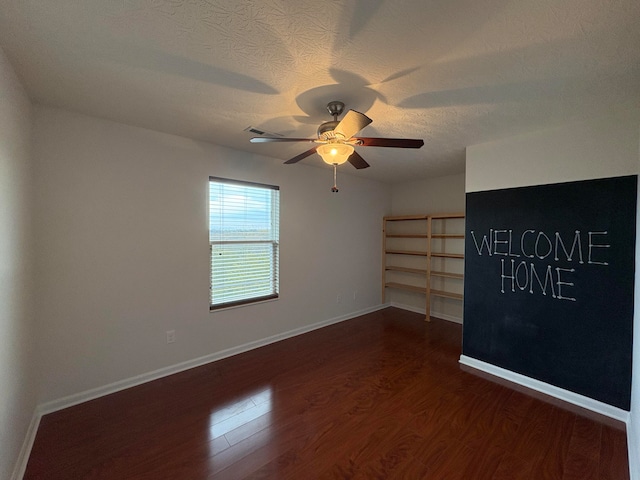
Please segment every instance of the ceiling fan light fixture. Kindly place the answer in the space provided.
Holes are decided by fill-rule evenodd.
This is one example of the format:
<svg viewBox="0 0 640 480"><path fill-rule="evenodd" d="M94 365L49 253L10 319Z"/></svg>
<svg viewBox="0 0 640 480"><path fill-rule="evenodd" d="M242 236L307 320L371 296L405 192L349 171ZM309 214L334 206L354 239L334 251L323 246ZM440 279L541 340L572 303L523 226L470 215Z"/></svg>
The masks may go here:
<svg viewBox="0 0 640 480"><path fill-rule="evenodd" d="M346 162L349 156L354 152L354 148L352 145L339 143L328 143L319 146L316 150L317 152L322 158L324 162L330 165L340 165Z"/></svg>

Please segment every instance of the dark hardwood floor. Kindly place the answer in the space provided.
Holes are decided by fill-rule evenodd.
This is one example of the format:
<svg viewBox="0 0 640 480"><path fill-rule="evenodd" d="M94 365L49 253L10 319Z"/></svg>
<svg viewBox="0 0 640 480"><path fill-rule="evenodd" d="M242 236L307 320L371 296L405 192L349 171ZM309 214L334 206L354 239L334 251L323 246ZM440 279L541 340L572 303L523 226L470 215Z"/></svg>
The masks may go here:
<svg viewBox="0 0 640 480"><path fill-rule="evenodd" d="M460 370L461 326L436 319L427 324L421 315L389 308L47 415L42 418L24 479L311 479L315 478L400 479L602 479L621 480L629 478L625 432Z"/></svg>

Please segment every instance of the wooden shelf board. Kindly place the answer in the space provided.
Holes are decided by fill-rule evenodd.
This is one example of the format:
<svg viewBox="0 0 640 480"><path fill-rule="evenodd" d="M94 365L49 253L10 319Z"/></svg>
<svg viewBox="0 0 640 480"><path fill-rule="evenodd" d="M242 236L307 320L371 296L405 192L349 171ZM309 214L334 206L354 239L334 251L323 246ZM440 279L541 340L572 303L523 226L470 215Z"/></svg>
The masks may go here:
<svg viewBox="0 0 640 480"><path fill-rule="evenodd" d="M461 294L432 289L431 292L430 290L431 295L454 299L458 300L462 300L463 299L463 295Z"/></svg>
<svg viewBox="0 0 640 480"><path fill-rule="evenodd" d="M446 253L438 252L432 252L431 255L433 257L455 258L463 259L464 258L463 254Z"/></svg>
<svg viewBox="0 0 640 480"><path fill-rule="evenodd" d="M388 282L384 285L389 288L399 289L411 291L419 293L426 294L426 288L424 287L418 287L416 286L403 284L395 282Z"/></svg>
<svg viewBox="0 0 640 480"><path fill-rule="evenodd" d="M465 237L464 234L432 234L432 238L459 238L463 239Z"/></svg>
<svg viewBox="0 0 640 480"><path fill-rule="evenodd" d="M428 238L427 234L387 234L386 237L389 238Z"/></svg>
<svg viewBox="0 0 640 480"><path fill-rule="evenodd" d="M384 220L389 221L396 221L417 220L425 220L429 217L426 215L408 215L404 216L390 216L384 217Z"/></svg>
<svg viewBox="0 0 640 480"><path fill-rule="evenodd" d="M385 270L392 271L396 271L426 275L428 270L424 269L412 268L407 267L395 266L387 266L386 265Z"/></svg>
<svg viewBox="0 0 640 480"><path fill-rule="evenodd" d="M430 215L432 219L447 219L464 218L466 214L462 213L453 213L449 214L438 214Z"/></svg>
<svg viewBox="0 0 640 480"><path fill-rule="evenodd" d="M385 253L388 254L411 255L422 256L427 256L427 252L412 251L396 250L386 250Z"/></svg>
<svg viewBox="0 0 640 480"><path fill-rule="evenodd" d="M431 275L435 276L452 278L459 279L463 279L465 275L461 274L448 272L440 271L431 271Z"/></svg>

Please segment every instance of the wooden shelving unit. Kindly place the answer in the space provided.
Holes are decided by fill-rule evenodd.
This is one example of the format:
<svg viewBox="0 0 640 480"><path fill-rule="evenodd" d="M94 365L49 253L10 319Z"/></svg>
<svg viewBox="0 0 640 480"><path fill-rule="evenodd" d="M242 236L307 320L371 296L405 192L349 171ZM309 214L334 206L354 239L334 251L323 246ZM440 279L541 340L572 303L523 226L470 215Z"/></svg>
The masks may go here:
<svg viewBox="0 0 640 480"><path fill-rule="evenodd" d="M448 259L454 262L464 260L464 243L459 241L452 249L449 240L464 239L464 213L452 214L415 215L383 217L382 302L386 302L388 289L404 290L425 295L426 318L429 322L431 309L431 297L442 297L462 302L463 294L446 289L432 288L432 277L440 279L443 284L447 281L459 282L459 291L463 280L462 263L455 269L448 268ZM447 220L460 220L451 232L447 230ZM440 262L439 268L434 268L434 262Z"/></svg>

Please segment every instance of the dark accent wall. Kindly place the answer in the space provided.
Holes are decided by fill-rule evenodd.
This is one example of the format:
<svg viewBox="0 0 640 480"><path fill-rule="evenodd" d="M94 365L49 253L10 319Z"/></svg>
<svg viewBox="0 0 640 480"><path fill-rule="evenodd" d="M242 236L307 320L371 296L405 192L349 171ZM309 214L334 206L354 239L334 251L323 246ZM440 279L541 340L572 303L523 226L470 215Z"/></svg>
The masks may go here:
<svg viewBox="0 0 640 480"><path fill-rule="evenodd" d="M637 175L622 177L471 193L466 194L465 284L463 354L626 410L630 409Z"/></svg>

